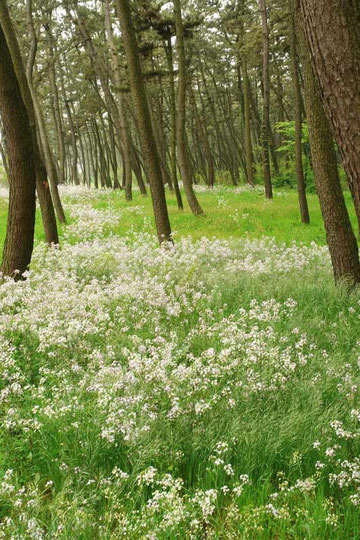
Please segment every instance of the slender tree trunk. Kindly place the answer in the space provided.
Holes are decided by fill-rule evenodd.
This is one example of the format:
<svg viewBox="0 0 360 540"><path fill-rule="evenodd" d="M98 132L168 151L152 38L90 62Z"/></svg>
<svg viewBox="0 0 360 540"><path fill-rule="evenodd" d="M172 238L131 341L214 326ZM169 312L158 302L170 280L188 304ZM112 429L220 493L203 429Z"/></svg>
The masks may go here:
<svg viewBox="0 0 360 540"><path fill-rule="evenodd" d="M5 275L19 279L28 268L30 263L33 249L36 202L35 204L36 171L29 116L21 94L21 91L4 33L0 24L0 111L7 143L9 163L9 204L7 230L3 254L3 258L1 271Z"/></svg>
<svg viewBox="0 0 360 540"><path fill-rule="evenodd" d="M53 200L57 217L61 223L65 223L66 219L62 205L58 188L58 177L52 152L50 146L46 130L43 114L35 89L32 88L32 95L34 106L34 108L37 120L42 147L44 151L46 167L47 172L50 183Z"/></svg>
<svg viewBox="0 0 360 540"><path fill-rule="evenodd" d="M51 31L50 22L44 25L48 39L49 51L51 60L52 60L49 71L49 76L54 106L54 116L58 149L59 161L59 176L58 180L59 184L65 184L65 147L63 129L63 123L60 106L58 85L56 79L56 68L54 58L54 39Z"/></svg>
<svg viewBox="0 0 360 540"><path fill-rule="evenodd" d="M64 80L64 77L61 65L59 70L60 76L60 87L64 103L70 129L71 141L72 152L71 171L71 178L72 182L76 185L81 185L78 177L78 155L76 135L74 124L70 107L66 91Z"/></svg>
<svg viewBox="0 0 360 540"><path fill-rule="evenodd" d="M132 178L131 155L131 145L129 135L129 128L124 110L124 99L121 90L121 82L119 60L118 52L115 44L110 14L110 0L105 0L105 23L107 38L111 54L112 68L114 74L114 78L117 98L117 107L123 147L123 152L124 160L123 165L124 169L125 183L124 187L126 200L132 200Z"/></svg>
<svg viewBox="0 0 360 540"><path fill-rule="evenodd" d="M128 0L117 0L116 4L121 27L127 61L132 97L136 113L139 135L151 190L153 207L155 220L159 242L171 241L171 231L166 202L164 186L162 180L160 163L151 124L150 113L143 81L138 50L135 33L132 21L130 6Z"/></svg>
<svg viewBox="0 0 360 540"><path fill-rule="evenodd" d="M195 215L201 215L203 211L198 201L192 185L192 179L190 169L189 158L186 146L186 136L185 132L186 126L186 89L187 79L185 54L184 35L180 0L173 0L176 32L179 74L178 75L178 106L177 129L177 141L179 156L179 161L185 193L191 210Z"/></svg>
<svg viewBox="0 0 360 540"><path fill-rule="evenodd" d="M33 103L35 115L39 131L41 143L45 158L45 163L51 189L55 210L58 218L60 222L65 223L66 221L58 189L58 178L54 160L51 150L46 130L44 118L36 91L33 84L33 77L32 77L37 48L37 38L34 26L32 12L32 0L26 0L27 21L31 40L30 45L30 50L27 67L27 76Z"/></svg>
<svg viewBox="0 0 360 540"><path fill-rule="evenodd" d="M247 69L247 64L245 56L243 54L241 62L242 66L243 86L244 108L244 127L245 149L246 171L246 177L247 181L250 186L254 186L254 171L253 154L251 136L251 126L250 103L250 94L249 81Z"/></svg>
<svg viewBox="0 0 360 540"><path fill-rule="evenodd" d="M114 179L113 182L113 186L114 190L120 189L120 185L118 177L118 163L117 156L115 139L114 128L113 122L110 115L109 116L109 124L110 146L110 156Z"/></svg>
<svg viewBox="0 0 360 540"><path fill-rule="evenodd" d="M195 97L194 93L191 88L191 98L193 105L194 115L197 123L198 131L202 144L204 151L205 157L207 164L207 173L206 182L209 187L213 187L215 182L215 175L214 164L207 134L206 127L202 122L197 106Z"/></svg>
<svg viewBox="0 0 360 540"><path fill-rule="evenodd" d="M262 154L263 170L265 189L265 194L266 198L271 199L273 196L271 178L269 152L269 130L270 122L269 118L270 108L270 90L269 61L269 33L267 17L267 11L266 0L259 0L262 22L263 57L263 107L262 140Z"/></svg>
<svg viewBox="0 0 360 540"><path fill-rule="evenodd" d="M300 0L300 7L315 73L320 87L324 108L340 151L343 163L354 199L358 220L360 216L360 93L360 5L358 0Z"/></svg>
<svg viewBox="0 0 360 540"><path fill-rule="evenodd" d="M303 168L302 153L302 104L300 84L299 78L296 46L296 40L294 14L292 10L290 10L290 49L292 73L293 84L294 88L295 110L295 144L296 166L296 171L298 194L299 203L301 218L301 222L306 224L310 223L310 219L306 194L306 188ZM288 3L291 5L291 1Z"/></svg>
<svg viewBox="0 0 360 540"><path fill-rule="evenodd" d="M314 73L307 41L304 34L298 9L295 5L293 9L296 23L296 32L300 46L301 58L304 76L304 86L305 102L309 132L311 152L317 191L319 198L335 279L337 281L344 279L353 284L360 283L360 266L357 242L351 225L342 190L338 172L336 155L334 147L332 134L329 123L325 114L318 84ZM298 1L293 0L293 5Z"/></svg>

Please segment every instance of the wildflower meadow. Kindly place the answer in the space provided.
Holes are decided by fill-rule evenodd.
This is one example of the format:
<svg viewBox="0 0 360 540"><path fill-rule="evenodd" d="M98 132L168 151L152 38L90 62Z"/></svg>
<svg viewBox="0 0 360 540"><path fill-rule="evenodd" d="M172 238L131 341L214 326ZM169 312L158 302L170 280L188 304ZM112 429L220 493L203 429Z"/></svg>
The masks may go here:
<svg viewBox="0 0 360 540"><path fill-rule="evenodd" d="M291 229L291 210L296 194L278 191L269 205L254 191L222 188L197 192L213 213L211 229L207 230L207 217L199 217L191 232L192 217L185 213L175 219L175 245L159 246L154 235L148 202L137 194L127 207L118 193L71 187L61 190L70 220L62 228L60 249L46 247L39 228L31 268L25 281L6 280L0 287L0 402L1 406L0 461L0 538L17 540L94 539L340 539L360 537L360 335L360 293L334 285L330 260L321 224ZM264 230L257 227L256 212L262 215L262 223L270 223L277 212L284 217ZM220 208L222 220L213 218ZM318 213L314 196L310 202Z"/></svg>

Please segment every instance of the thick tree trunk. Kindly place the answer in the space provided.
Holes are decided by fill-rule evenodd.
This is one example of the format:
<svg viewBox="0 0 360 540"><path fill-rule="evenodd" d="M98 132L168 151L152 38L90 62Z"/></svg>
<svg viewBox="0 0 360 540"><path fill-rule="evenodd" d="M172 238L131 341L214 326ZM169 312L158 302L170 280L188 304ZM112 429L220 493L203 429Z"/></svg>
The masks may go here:
<svg viewBox="0 0 360 540"><path fill-rule="evenodd" d="M7 141L9 164L9 205L7 229L1 270L3 274L19 279L28 268L30 263L33 249L35 218L35 204L36 172L31 130L28 113L22 97L20 88L4 33L0 24L0 112Z"/></svg>
<svg viewBox="0 0 360 540"><path fill-rule="evenodd" d="M296 31L300 46L301 58L303 69L305 102L310 141L312 160L315 176L315 181L326 232L327 240L333 268L335 280L346 280L353 284L360 283L360 267L357 242L351 225L342 190L338 172L336 155L333 142L332 132L325 114L318 84L316 79L311 61L308 45L300 23L299 11L295 10Z"/></svg>
<svg viewBox="0 0 360 540"><path fill-rule="evenodd" d="M28 112L35 159L36 173L36 188L39 200L44 230L47 243L57 245L59 242L56 219L54 208L47 178L47 172L42 160L37 137L35 113L30 89L17 39L10 17L6 2L5 0L0 0L0 20L10 53L18 82L20 86L22 97Z"/></svg>
<svg viewBox="0 0 360 540"><path fill-rule="evenodd" d="M166 202L164 186L162 180L160 163L151 124L150 113L142 77L140 62L135 33L132 21L130 6L128 0L117 0L116 4L121 27L127 61L132 97L136 113L139 136L148 177L150 185L155 220L159 242L171 241L171 231Z"/></svg>
<svg viewBox="0 0 360 540"><path fill-rule="evenodd" d="M185 54L184 35L180 0L173 0L176 32L179 74L178 75L178 105L177 128L177 136L178 154L180 167L184 188L188 203L193 214L200 215L203 211L198 201L192 185L192 178L190 168L189 158L186 145L186 89L187 79Z"/></svg>
<svg viewBox="0 0 360 540"><path fill-rule="evenodd" d="M271 199L273 196L271 178L269 152L269 130L270 122L269 118L270 110L270 87L269 64L269 33L267 17L267 11L266 0L259 0L262 20L263 59L263 120L261 134L263 171L265 188L265 194L266 198Z"/></svg>
<svg viewBox="0 0 360 540"><path fill-rule="evenodd" d="M360 90L360 5L358 0L300 0L300 6L315 73L321 90L321 95L326 113L341 154L343 163L355 202L358 218L360 214Z"/></svg>

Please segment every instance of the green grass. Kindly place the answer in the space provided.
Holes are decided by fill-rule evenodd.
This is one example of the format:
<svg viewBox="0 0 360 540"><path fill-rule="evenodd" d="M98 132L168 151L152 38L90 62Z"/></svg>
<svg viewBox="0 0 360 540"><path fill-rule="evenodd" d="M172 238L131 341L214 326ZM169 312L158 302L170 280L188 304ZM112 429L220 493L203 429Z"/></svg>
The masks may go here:
<svg viewBox="0 0 360 540"><path fill-rule="evenodd" d="M253 247L233 239L275 237L277 243L326 243L316 195L308 195L312 222L308 227L299 223L296 192L288 191L266 203L258 192L235 193L227 190L198 194L206 216L193 217L188 210L178 212L173 196L168 200L177 249L173 252L157 250L153 226L145 228L152 236L127 234L131 231L141 233L151 217L151 200L135 193L133 203L125 203L122 193L100 194L87 203L100 211L93 218L101 220L101 212L109 207L121 221L105 227L98 240L80 245L95 223L85 221L70 245L64 238L76 221L63 229L63 250L49 253L38 245L33 264L34 275L29 281L0 288L0 392L5 389L1 413L4 427L0 441L0 538L32 538L31 527L38 527L44 539L195 539L301 540L354 539L360 538L360 510L349 498L357 493L360 445L359 423L350 411L360 409L360 292L336 287L322 251L314 248L293 251L255 242ZM206 496L206 490L216 490L217 497L209 517L196 499ZM344 488L331 483L331 474L348 474L348 462L356 471ZM141 485L141 475L152 466L157 470L153 484ZM218 466L213 459L219 441L229 445ZM245 483L238 498L231 493L246 473L252 484ZM341 421L346 436L337 435L330 423ZM254 263L271 258L271 264L262 272ZM63 200L70 214L77 198ZM336 446L336 457L326 456L326 449ZM14 472L4 484L1 479L9 468ZM205 404L211 407L198 414L194 407ZM225 473L224 464L232 465L234 476ZM36 238L41 241L42 229L38 219ZM182 414L168 415L177 403ZM288 270L276 265L280 260L289 263ZM175 479L182 479L183 487L173 487ZM6 208L0 204L0 213L5 220ZM205 241L201 238L220 238L220 242ZM313 447L314 440L322 443L319 450ZM194 243L180 241L190 235ZM347 194L352 220L354 214ZM107 436L103 429L115 430Z"/></svg>
<svg viewBox="0 0 360 540"><path fill-rule="evenodd" d="M214 193L210 192L197 194L205 215L198 218L193 217L185 201L185 210L180 212L177 208L175 197L167 192L167 197L172 229L176 237L189 235L195 240L205 236L209 238L214 236L218 238L240 237L259 238L266 236L275 237L278 242L285 242L289 244L295 241L309 244L314 241L321 245L326 243L325 233L317 196L313 194L308 195L311 223L305 226L301 224L296 191L292 190L275 192L275 198L271 201L266 201L262 193L258 191L235 194L230 190L225 190L221 193ZM114 194L112 201L113 207L121 209L129 206L140 206L153 223L150 197L144 198L136 192L132 203L127 203L122 195ZM132 227L137 233L143 230L143 217L135 214L128 214L116 230L116 234L123 235ZM346 193L346 198L351 216L355 226L355 214L352 207L350 196ZM94 205L98 208L106 207L106 203L100 201Z"/></svg>
<svg viewBox="0 0 360 540"><path fill-rule="evenodd" d="M257 191L235 194L228 189L220 193L206 192L197 195L206 215L198 217L192 215L185 201L185 210L180 212L177 208L175 197L167 191L167 198L172 228L175 239L184 236L190 236L195 240L204 236L208 237L227 238L231 237L238 238L246 236L250 238L260 238L264 236L274 237L279 242L290 244L294 241L308 245L313 241L321 245L326 243L325 233L317 196L313 194L308 195L311 220L310 225L302 225L300 220L296 190L276 191L273 201L266 201L262 193ZM110 198L112 207L120 210L132 207L139 206L142 210L142 214L130 213L123 215L119 224L112 232L121 236L126 235L130 229L140 233L144 227L144 215L148 218L154 227L150 197L143 197L135 191L133 201L129 203L124 200L123 192L116 192ZM5 201L0 201L0 248L3 244L6 232L6 219L7 211ZM39 209L37 213L35 239L43 241L44 237ZM348 191L345 195L353 225L356 231L356 217ZM96 208L104 208L108 206L109 197L99 195L99 199L91 204Z"/></svg>

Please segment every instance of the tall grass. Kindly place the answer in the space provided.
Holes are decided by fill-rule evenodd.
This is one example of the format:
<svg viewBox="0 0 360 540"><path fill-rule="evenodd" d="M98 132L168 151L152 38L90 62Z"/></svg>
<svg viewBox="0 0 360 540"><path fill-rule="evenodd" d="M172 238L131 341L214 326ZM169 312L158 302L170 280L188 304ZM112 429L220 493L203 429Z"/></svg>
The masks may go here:
<svg viewBox="0 0 360 540"><path fill-rule="evenodd" d="M158 247L153 234L149 201L139 197L128 207L119 194L73 193L65 198L70 219L62 234L62 249L49 251L38 241L29 278L23 283L6 282L0 289L1 382L0 535L4 538L107 538L195 538L310 538L358 538L360 497L359 410L360 341L358 335L360 299L358 290L350 294L334 286L326 247L321 246L323 232L315 199L311 198L313 226L300 226L294 216L296 200L293 193L283 193L267 205L258 193L224 191L200 194L207 217L194 218L171 207L177 247L164 250Z"/></svg>

